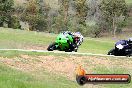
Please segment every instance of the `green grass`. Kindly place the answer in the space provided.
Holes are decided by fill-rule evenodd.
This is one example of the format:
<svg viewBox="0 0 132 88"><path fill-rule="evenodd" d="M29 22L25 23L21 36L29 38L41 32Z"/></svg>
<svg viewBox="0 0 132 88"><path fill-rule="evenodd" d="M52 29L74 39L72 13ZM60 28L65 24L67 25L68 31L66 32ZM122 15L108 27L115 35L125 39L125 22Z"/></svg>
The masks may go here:
<svg viewBox="0 0 132 88"><path fill-rule="evenodd" d="M16 70L5 66L4 65L0 65L0 88L75 88L79 87L75 81L74 82L58 74L48 73L48 71L43 71L34 73L34 75L32 75L29 73L25 73L21 71ZM32 32L21 30L12 29L4 28L0 28L0 48L12 48L17 49L15 48L20 48L24 49L25 47L38 46L46 47L52 42L54 42L57 35L56 34L52 34L37 32ZM110 38L96 38L98 39L92 38L85 38L83 43L82 44L79 48L79 52L88 53L105 54L111 49L114 47L114 42L117 40L113 40ZM55 57L59 57L60 56L70 58L69 56L71 55L67 54L60 54L48 52L44 53L32 52L12 51L0 51L0 57L9 58L11 59L15 57L19 57L21 55L40 56L47 56L51 55ZM117 64L115 68L114 66L114 70L109 67L110 68L105 68L104 66L100 65L98 66L94 66L97 67L91 70L95 72L96 73L128 73L132 74L128 69L125 70L121 68L116 68L119 66ZM131 84L132 83L125 85L120 85L118 86L117 84L107 85L100 85L106 88L120 88L118 87L125 88L130 88ZM83 55L74 55L77 57L81 57ZM114 57L108 57L110 60L114 59ZM106 57L101 57L97 56L97 58L104 58ZM90 65L90 62L86 61L88 62L85 63ZM118 59L122 62L121 58ZM63 62L63 59L60 60ZM88 57L93 57L91 56L90 56Z"/></svg>
<svg viewBox="0 0 132 88"><path fill-rule="evenodd" d="M55 36L54 34L49 35L51 34L41 33L35 32L31 32L20 30L4 28L0 28L0 41L4 46L4 42L9 44L6 45L10 46L8 45L12 45L12 47L14 47L13 44L15 44L16 45L21 43L22 44L33 45L37 44L40 45L44 45L49 43L50 42L52 41L50 40L54 40ZM6 46L5 47L6 49Z"/></svg>
<svg viewBox="0 0 132 88"><path fill-rule="evenodd" d="M46 50L46 48L50 43L55 41L57 35L55 34L42 33L25 31L21 30L12 29L0 28L0 48L12 48L17 49L15 48L20 48L24 49L26 47L31 47L32 49L32 46L39 47L40 45L43 49L44 46ZM101 39L95 39L85 38L83 43L79 48L79 52L92 53L100 53L105 54L112 48L113 48L114 43L112 39L110 40L105 40L105 41Z"/></svg>
<svg viewBox="0 0 132 88"><path fill-rule="evenodd" d="M93 39L91 40L85 40L87 41L83 42L82 47L81 45L79 49L81 53L82 52L90 52L88 53L92 52L90 53L96 53L105 54L111 49L114 47L114 43L111 41L104 42L103 40L98 41Z"/></svg>
<svg viewBox="0 0 132 88"><path fill-rule="evenodd" d="M26 55L37 56L41 56L54 55L58 56L59 55L52 52L49 53L49 52L44 53L46 52L32 52L18 51L0 51L0 57L2 57L7 58L5 57L9 58L18 57L21 55ZM63 55L63 54L62 53L62 55Z"/></svg>
<svg viewBox="0 0 132 88"><path fill-rule="evenodd" d="M31 72L27 73L13 69L3 65L0 65L0 88L76 88L81 87L74 81L72 81L67 78L64 76L57 74L50 73L47 71L43 69L37 71L32 73L33 74L29 73ZM114 74L112 73L121 74L128 74L132 75L132 73L131 69L130 69L119 67L120 63L116 63L118 64L114 64L109 67L104 67L106 66L102 64L98 64L94 66L95 67L91 69L92 72L92 73L98 74L96 73L103 74ZM35 60L37 63L37 56L47 56L51 55L55 57L59 57L60 56L70 58L68 54L60 54L62 55L55 53L46 53L30 52L12 51L0 51L0 57L9 58L11 59L15 57L19 57L21 55L27 55L31 56L31 58L35 56L36 60ZM126 59L126 61L130 61L131 63L131 57L130 59L128 58L123 57L123 58L105 57L95 56L87 56L87 58L83 59L82 62L84 61L86 63L84 64L87 68L88 71L90 66L91 67L92 64L97 62L90 62L89 58L93 57L93 60L95 57L101 60L101 58L106 58L109 60L114 62L114 61L118 60L118 62L122 62L122 59ZM101 84L95 86L98 88L130 88L132 84L132 83L128 84ZM87 83L84 87L83 85L82 88L88 88L89 86ZM81 57L85 55L83 55L73 55L76 57ZM21 58L21 62L22 61L25 59ZM91 73L91 72L87 72L87 73ZM61 60L62 62L64 61L62 60ZM67 58L62 58L65 59Z"/></svg>
<svg viewBox="0 0 132 88"><path fill-rule="evenodd" d="M2 65L0 65L0 88L77 88L78 85L74 82L69 80L62 76L53 74L52 73L48 73L44 71L45 72L41 72L42 73L43 74L39 74L40 72L38 72L36 74L32 75L28 73L24 73L20 71L12 69L6 66Z"/></svg>

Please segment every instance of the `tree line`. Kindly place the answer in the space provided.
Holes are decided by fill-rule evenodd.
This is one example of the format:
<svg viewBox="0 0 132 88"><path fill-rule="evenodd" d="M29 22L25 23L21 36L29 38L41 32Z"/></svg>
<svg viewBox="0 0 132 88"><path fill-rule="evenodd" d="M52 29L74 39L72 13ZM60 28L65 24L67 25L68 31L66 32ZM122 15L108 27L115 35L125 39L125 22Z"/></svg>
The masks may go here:
<svg viewBox="0 0 132 88"><path fill-rule="evenodd" d="M26 3L19 5L15 5L14 2L15 4L14 0L0 0L0 25L1 27L5 25L5 24L10 28L21 29L20 21L25 22L27 22L29 25L29 30L34 31L41 31L53 33L58 33L61 31L67 31L65 30L74 31L80 31L83 35L93 37L100 37L101 34L105 32L107 32L110 34L115 36L117 32L121 32L123 27L126 25L126 20L128 16L128 8L126 3L125 0L58 0L58 7L53 7L53 6L46 3L45 0L25 0Z"/></svg>

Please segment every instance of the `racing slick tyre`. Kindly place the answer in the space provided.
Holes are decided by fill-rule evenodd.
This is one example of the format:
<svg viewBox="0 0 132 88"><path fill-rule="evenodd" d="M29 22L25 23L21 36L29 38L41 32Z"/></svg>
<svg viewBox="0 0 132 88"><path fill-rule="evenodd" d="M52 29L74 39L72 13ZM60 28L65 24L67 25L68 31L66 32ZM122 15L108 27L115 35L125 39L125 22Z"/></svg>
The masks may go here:
<svg viewBox="0 0 132 88"><path fill-rule="evenodd" d="M115 55L115 49L111 49L108 53L107 55Z"/></svg>
<svg viewBox="0 0 132 88"><path fill-rule="evenodd" d="M55 47L55 42L51 44L50 44L47 49L48 51L52 51L55 50L56 46Z"/></svg>

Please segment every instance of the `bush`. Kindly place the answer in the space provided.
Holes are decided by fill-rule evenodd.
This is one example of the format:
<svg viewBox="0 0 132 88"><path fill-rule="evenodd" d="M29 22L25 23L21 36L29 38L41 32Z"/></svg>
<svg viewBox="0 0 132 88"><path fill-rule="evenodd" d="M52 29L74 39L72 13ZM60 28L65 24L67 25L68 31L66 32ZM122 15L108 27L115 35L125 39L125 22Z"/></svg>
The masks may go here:
<svg viewBox="0 0 132 88"><path fill-rule="evenodd" d="M90 25L84 26L85 25L80 25L78 30L76 31L80 31L84 36L89 37L100 37L102 30L100 29L98 25L94 25L88 26Z"/></svg>
<svg viewBox="0 0 132 88"><path fill-rule="evenodd" d="M37 18L35 24L36 22L35 29L38 31L45 31L47 28L47 23L48 23L45 17L41 15L40 14Z"/></svg>
<svg viewBox="0 0 132 88"><path fill-rule="evenodd" d="M10 27L16 29L20 29L21 27L19 20L16 16L12 16L11 18Z"/></svg>
<svg viewBox="0 0 132 88"><path fill-rule="evenodd" d="M4 23L8 25L7 26L9 25L12 13L13 13L14 8L13 7L14 3L13 0L4 0L0 1L0 26L5 26L3 25Z"/></svg>

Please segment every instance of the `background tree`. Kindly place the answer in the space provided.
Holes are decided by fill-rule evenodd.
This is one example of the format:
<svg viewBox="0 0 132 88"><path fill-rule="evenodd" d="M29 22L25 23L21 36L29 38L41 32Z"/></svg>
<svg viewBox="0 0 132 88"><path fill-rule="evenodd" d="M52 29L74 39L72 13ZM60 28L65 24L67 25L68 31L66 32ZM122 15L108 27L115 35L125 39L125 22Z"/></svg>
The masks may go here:
<svg viewBox="0 0 132 88"><path fill-rule="evenodd" d="M77 18L79 18L78 23L83 25L86 26L86 22L84 21L86 21L86 17L88 12L88 7L87 0L74 0L75 3L76 13Z"/></svg>
<svg viewBox="0 0 132 88"><path fill-rule="evenodd" d="M13 0L0 0L0 26L3 26L3 23L9 24L8 25L9 28L11 23L10 20L11 22L11 16L13 12L13 8L14 10L13 6L14 4Z"/></svg>
<svg viewBox="0 0 132 88"><path fill-rule="evenodd" d="M27 21L29 23L30 27L29 31L30 30L36 30L43 31L47 29L48 19L47 21L48 17L48 12L50 8L43 2L43 0L38 1L40 0L29 0L29 1L26 5L26 9L24 11L21 15L21 20L23 21Z"/></svg>
<svg viewBox="0 0 132 88"><path fill-rule="evenodd" d="M57 18L57 22L58 22L60 18L60 24L59 27L60 25L60 30L67 30L67 26L69 18L68 14L69 8L69 4L70 0L59 0L59 6L60 4L59 13Z"/></svg>
<svg viewBox="0 0 132 88"><path fill-rule="evenodd" d="M90 29L88 31L88 35L94 37L100 37L103 31L101 27L100 28L100 24L102 24L102 20L100 20L101 11L99 10L99 6L101 2L101 0L88 0L87 4L88 2L88 9L89 7L87 18L87 25L88 25L87 29Z"/></svg>
<svg viewBox="0 0 132 88"><path fill-rule="evenodd" d="M124 20L125 22L125 20L127 16L127 7L125 1L126 0L102 0L101 5L100 3L101 16L101 20L104 20L105 23L102 24L103 26L105 24L106 27L110 29L112 29L112 34L115 36L117 29L122 25L120 25Z"/></svg>
<svg viewBox="0 0 132 88"><path fill-rule="evenodd" d="M27 29L28 29L30 25L30 30L36 30L48 32L59 33L60 31L69 30L74 32L76 31L80 31L83 35L93 37L100 37L101 34L108 33L112 32L113 35L122 30L122 27L126 25L125 21L127 17L127 7L125 1L126 0L54 0L52 4L49 0L24 0L22 3L18 0L1 0L0 3L0 26L3 26L3 22L4 23L8 24L9 27L16 28L20 28L20 22L22 26L27 24ZM19 4L14 3L16 4L13 5L13 1L18 1Z"/></svg>

